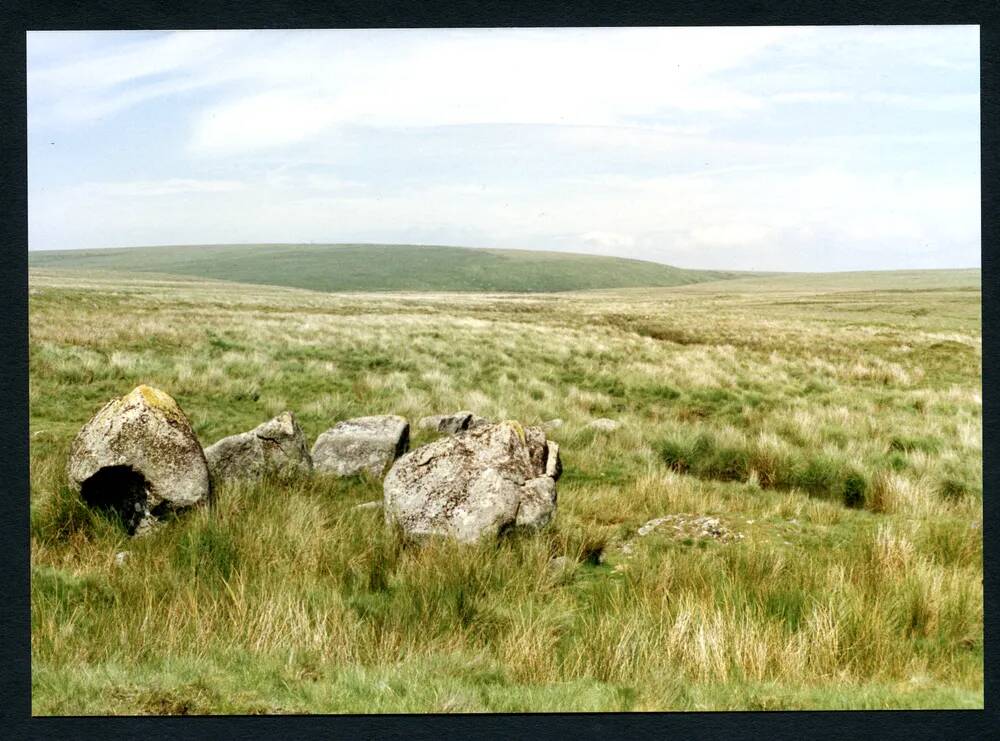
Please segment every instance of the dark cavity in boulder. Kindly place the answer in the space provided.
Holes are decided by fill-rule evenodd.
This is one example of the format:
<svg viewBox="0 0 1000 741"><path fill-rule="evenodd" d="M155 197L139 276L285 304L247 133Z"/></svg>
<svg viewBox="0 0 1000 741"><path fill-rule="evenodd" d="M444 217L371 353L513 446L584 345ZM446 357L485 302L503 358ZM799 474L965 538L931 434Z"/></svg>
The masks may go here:
<svg viewBox="0 0 1000 741"><path fill-rule="evenodd" d="M146 514L146 507L148 482L142 475L131 467L122 465L102 468L81 484L81 497L87 505L119 519L130 535L134 533L140 522Z"/></svg>

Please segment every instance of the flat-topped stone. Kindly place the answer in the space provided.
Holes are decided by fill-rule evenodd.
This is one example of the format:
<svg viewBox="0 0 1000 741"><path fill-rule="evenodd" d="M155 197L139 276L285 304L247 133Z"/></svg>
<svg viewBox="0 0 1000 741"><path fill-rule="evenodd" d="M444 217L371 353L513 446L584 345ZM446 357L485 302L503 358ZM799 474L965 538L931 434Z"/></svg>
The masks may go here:
<svg viewBox="0 0 1000 741"><path fill-rule="evenodd" d="M409 444L409 424L404 417L393 415L379 415L356 418L340 422L321 434L314 443L311 453L314 470L343 477L366 472L374 476L382 476L388 466L407 451Z"/></svg>

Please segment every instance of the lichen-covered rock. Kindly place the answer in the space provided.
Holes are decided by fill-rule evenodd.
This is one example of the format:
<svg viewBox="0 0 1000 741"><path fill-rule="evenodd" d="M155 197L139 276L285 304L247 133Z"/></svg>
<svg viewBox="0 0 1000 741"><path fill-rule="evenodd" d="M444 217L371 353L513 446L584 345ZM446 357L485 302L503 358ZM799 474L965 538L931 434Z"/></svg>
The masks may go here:
<svg viewBox="0 0 1000 741"><path fill-rule="evenodd" d="M80 429L72 444L67 467L67 478L89 505L114 511L119 515L130 533L148 532L159 514L196 505L208 499L210 492L209 472L202 448L185 415L173 398L158 389L141 385L125 396L111 401Z"/></svg>
<svg viewBox="0 0 1000 741"><path fill-rule="evenodd" d="M275 472L280 474L309 473L312 469L312 462L304 434L293 414L286 411L273 419L263 423L250 431L226 437L205 449L205 456L214 481L243 478L258 478L268 472Z"/></svg>
<svg viewBox="0 0 1000 741"><path fill-rule="evenodd" d="M539 428L524 429L518 422L507 421L439 440L414 450L396 461L384 480L384 516L387 524L399 526L407 537L416 538L432 535L451 536L463 542L473 542L484 536L493 536L516 524L533 529L541 528L553 518L556 502L555 479L545 473L560 467L547 459L550 454L558 455L558 447L550 447Z"/></svg>
<svg viewBox="0 0 1000 741"><path fill-rule="evenodd" d="M548 452L545 433L538 427L529 427L524 429L524 436L533 470L544 474L547 454Z"/></svg>
<svg viewBox="0 0 1000 741"><path fill-rule="evenodd" d="M388 466L407 451L409 444L409 424L405 418L394 415L381 415L357 418L338 423L318 437L311 451L314 470L343 477L359 474L365 471L375 476L382 476Z"/></svg>

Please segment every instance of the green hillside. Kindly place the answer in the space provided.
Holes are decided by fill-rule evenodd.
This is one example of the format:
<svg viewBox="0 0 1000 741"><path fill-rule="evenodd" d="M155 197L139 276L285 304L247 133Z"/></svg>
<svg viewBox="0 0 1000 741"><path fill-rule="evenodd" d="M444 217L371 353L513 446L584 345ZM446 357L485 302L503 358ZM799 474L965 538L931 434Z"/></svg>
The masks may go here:
<svg viewBox="0 0 1000 741"><path fill-rule="evenodd" d="M277 285L324 291L450 291L545 292L607 288L675 286L740 276L734 272L687 270L640 260L567 253L432 246L390 245L266 245L208 245L29 252L30 268L65 268L174 274L247 283Z"/></svg>

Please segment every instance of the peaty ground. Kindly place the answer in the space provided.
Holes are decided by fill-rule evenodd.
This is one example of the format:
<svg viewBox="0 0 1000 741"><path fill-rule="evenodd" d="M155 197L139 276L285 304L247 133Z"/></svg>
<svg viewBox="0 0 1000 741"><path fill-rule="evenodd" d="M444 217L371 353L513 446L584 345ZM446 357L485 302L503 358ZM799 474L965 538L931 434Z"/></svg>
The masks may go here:
<svg viewBox="0 0 1000 741"><path fill-rule="evenodd" d="M980 279L979 271L746 278L686 287L565 294L334 294L167 277L33 270L30 279L30 366L33 710L36 714L564 711L714 709L983 707L982 471ZM397 413L409 418L466 408L493 419L566 420L551 436L560 443L565 466L555 524L547 533L462 548L448 543L405 549L382 526L380 513L349 508L381 496L379 481L318 478L220 487L214 508L186 514L149 537L131 541L114 524L85 510L68 489L63 465L74 433L106 401L141 383L162 387L180 402L204 445L291 409L311 440L335 421L360 414ZM718 539L662 528L636 538L639 525L670 514L710 515L739 537ZM624 423L611 434L585 428L597 416ZM568 556L566 569L548 568L553 556ZM433 438L414 429L414 447Z"/></svg>

